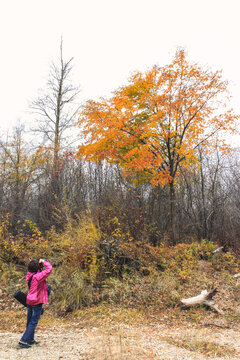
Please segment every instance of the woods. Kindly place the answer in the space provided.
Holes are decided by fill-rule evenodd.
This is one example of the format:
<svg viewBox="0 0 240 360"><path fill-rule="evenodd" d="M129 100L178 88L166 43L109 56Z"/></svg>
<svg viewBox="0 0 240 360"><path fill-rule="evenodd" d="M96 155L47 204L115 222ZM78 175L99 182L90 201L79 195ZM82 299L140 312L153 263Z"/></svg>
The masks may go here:
<svg viewBox="0 0 240 360"><path fill-rule="evenodd" d="M1 137L1 194L0 217L9 216L13 233L21 232L25 219L34 222L43 233L53 227L62 231L69 220L87 211L108 237L112 235L105 223L116 217L120 223L123 232L136 242L143 239L155 246L167 239L169 244L187 241L191 238L212 240L222 245L238 248L238 223L240 214L239 197L239 151L226 146L225 140L237 131L239 117L227 108L227 82L223 80L220 72L213 73L187 61L184 49L177 50L172 63L162 68L155 66L144 74L134 73L127 84L116 90L112 98L98 102L89 100L79 114L80 140L82 144L79 148L69 145L72 135L67 133L79 111L77 106L73 111L73 103L79 93L79 87L71 84L72 59L65 61L61 42L59 63L52 63L46 90L41 90L41 95L30 104L39 125L34 130L39 145L28 145L22 124L15 129L12 136ZM73 133L79 130L72 128Z"/></svg>
<svg viewBox="0 0 240 360"><path fill-rule="evenodd" d="M90 100L85 104L81 112L73 103L79 92L79 87L71 84L72 59L64 61L61 41L59 63L52 63L45 93L43 89L37 99L30 103L39 125L33 129L38 140L33 146L26 140L27 136L22 125L15 129L11 137L2 135L0 146L1 156L1 195L0 212L1 218L9 214L13 233L17 233L27 219L33 222L44 232L54 227L61 231L69 219L88 212L100 226L116 216L125 232L136 242L144 238L156 247L166 238L173 245L191 238L212 240L224 245L238 247L239 193L239 150L230 148L225 142L237 131L239 117L227 108L227 82L222 79L221 73L204 70L198 65L189 63L183 50L178 49L172 63L162 68L155 66L144 74L134 73L127 84L116 90L112 98L97 102ZM73 126L75 116L79 116L80 135L80 148L69 145L73 136L66 131ZM72 127L72 133L79 131ZM109 232L103 225L102 230Z"/></svg>
<svg viewBox="0 0 240 360"><path fill-rule="evenodd" d="M61 231L67 223L69 216L74 218L84 212L91 214L95 220L110 237L111 229L106 228L104 224L111 219L118 218L125 233L129 233L135 241L141 240L143 236L151 244L158 245L168 237L170 200L168 186L154 186L148 182L143 183L139 174L133 182L131 176L125 177L121 172L118 165L110 165L104 162L100 164L83 160L76 157L73 151L65 151L59 156L57 182L58 194L54 193L52 179L53 160L50 150L41 148L34 151L30 149L24 139L24 131L16 128L16 133L6 141L1 143L1 218L9 214L14 234L23 226L25 220L31 220L44 232L54 226ZM202 148L199 152L199 164L192 164L190 168L182 168L179 172L178 181L175 188L175 242L187 241L192 237L199 240L203 238L215 241L221 245L226 245L237 249L239 245L238 239L239 235L238 225L240 213L239 199L239 153L237 149L228 154L221 154L221 150L217 150L213 153L205 153Z"/></svg>

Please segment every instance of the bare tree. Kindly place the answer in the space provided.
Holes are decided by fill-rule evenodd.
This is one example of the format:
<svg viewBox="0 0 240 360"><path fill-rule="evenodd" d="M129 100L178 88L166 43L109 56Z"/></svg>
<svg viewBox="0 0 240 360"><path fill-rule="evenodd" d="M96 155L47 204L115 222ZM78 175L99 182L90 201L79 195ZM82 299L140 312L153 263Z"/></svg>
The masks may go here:
<svg viewBox="0 0 240 360"><path fill-rule="evenodd" d="M31 108L38 117L38 126L34 131L42 134L45 143L49 143L53 151L53 169L56 171L58 164L59 156L59 152L62 148L67 130L73 126L75 118L79 110L79 106L73 104L76 99L80 91L78 86L73 86L70 77L72 70L72 65L73 57L66 61L63 57L63 42L61 39L60 50L60 60L56 63L54 62L51 64L49 78L48 78L46 90L42 90L38 98L31 103Z"/></svg>

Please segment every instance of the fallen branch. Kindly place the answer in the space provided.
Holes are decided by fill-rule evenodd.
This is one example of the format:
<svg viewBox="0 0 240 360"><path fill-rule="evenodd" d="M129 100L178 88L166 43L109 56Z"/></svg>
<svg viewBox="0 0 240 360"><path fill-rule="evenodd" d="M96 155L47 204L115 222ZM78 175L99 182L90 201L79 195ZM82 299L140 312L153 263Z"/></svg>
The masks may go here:
<svg viewBox="0 0 240 360"><path fill-rule="evenodd" d="M234 278L236 278L240 277L240 273L233 275Z"/></svg>
<svg viewBox="0 0 240 360"><path fill-rule="evenodd" d="M220 251L225 247L223 246L220 247L212 251L212 254L214 254Z"/></svg>
<svg viewBox="0 0 240 360"><path fill-rule="evenodd" d="M222 325L214 323L204 323L199 326L203 327L207 327L214 326L219 328L230 329L230 326L228 325Z"/></svg>
<svg viewBox="0 0 240 360"><path fill-rule="evenodd" d="M181 299L180 301L182 306L187 307L189 307L197 305L204 305L209 307L218 313L222 315L223 315L222 309L221 311L212 299L215 294L216 294L217 290L216 288L212 288L211 290L207 291L208 290L203 290L200 295L193 297L185 299Z"/></svg>

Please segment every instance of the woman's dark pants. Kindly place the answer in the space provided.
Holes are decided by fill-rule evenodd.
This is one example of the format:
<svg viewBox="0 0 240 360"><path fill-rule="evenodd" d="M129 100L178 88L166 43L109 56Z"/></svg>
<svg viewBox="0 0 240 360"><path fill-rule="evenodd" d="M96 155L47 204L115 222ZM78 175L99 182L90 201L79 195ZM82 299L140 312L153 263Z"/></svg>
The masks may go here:
<svg viewBox="0 0 240 360"><path fill-rule="evenodd" d="M30 344L33 342L34 338L34 334L35 330L40 318L42 311L42 304L38 304L40 305L27 305L27 325L26 330L23 335L20 341L23 342Z"/></svg>

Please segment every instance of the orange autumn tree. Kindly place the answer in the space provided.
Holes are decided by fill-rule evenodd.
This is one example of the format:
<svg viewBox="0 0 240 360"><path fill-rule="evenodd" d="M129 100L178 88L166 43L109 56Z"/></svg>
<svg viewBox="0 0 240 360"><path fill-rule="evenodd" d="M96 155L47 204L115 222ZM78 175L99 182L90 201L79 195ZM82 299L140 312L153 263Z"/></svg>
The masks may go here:
<svg viewBox="0 0 240 360"><path fill-rule="evenodd" d="M163 67L153 66L153 68L145 73L138 72L132 75L128 84L115 91L110 99L102 99L98 102L90 100L86 103L80 116L79 122L85 136L85 143L80 146L78 155L89 160L97 161L106 160L107 162L120 164L126 174L137 175L144 181L150 181L153 186L169 184L170 208L169 228L172 242L175 242L174 230L175 208L175 186L180 167L187 167L198 161L196 149L200 146L211 147L213 137L221 131L234 131L238 117L233 113L232 109L226 109L228 82L222 80L221 71L213 72L203 69L196 64L191 64L187 61L185 51L181 49L176 52L173 62ZM219 109L224 109L223 113Z"/></svg>

